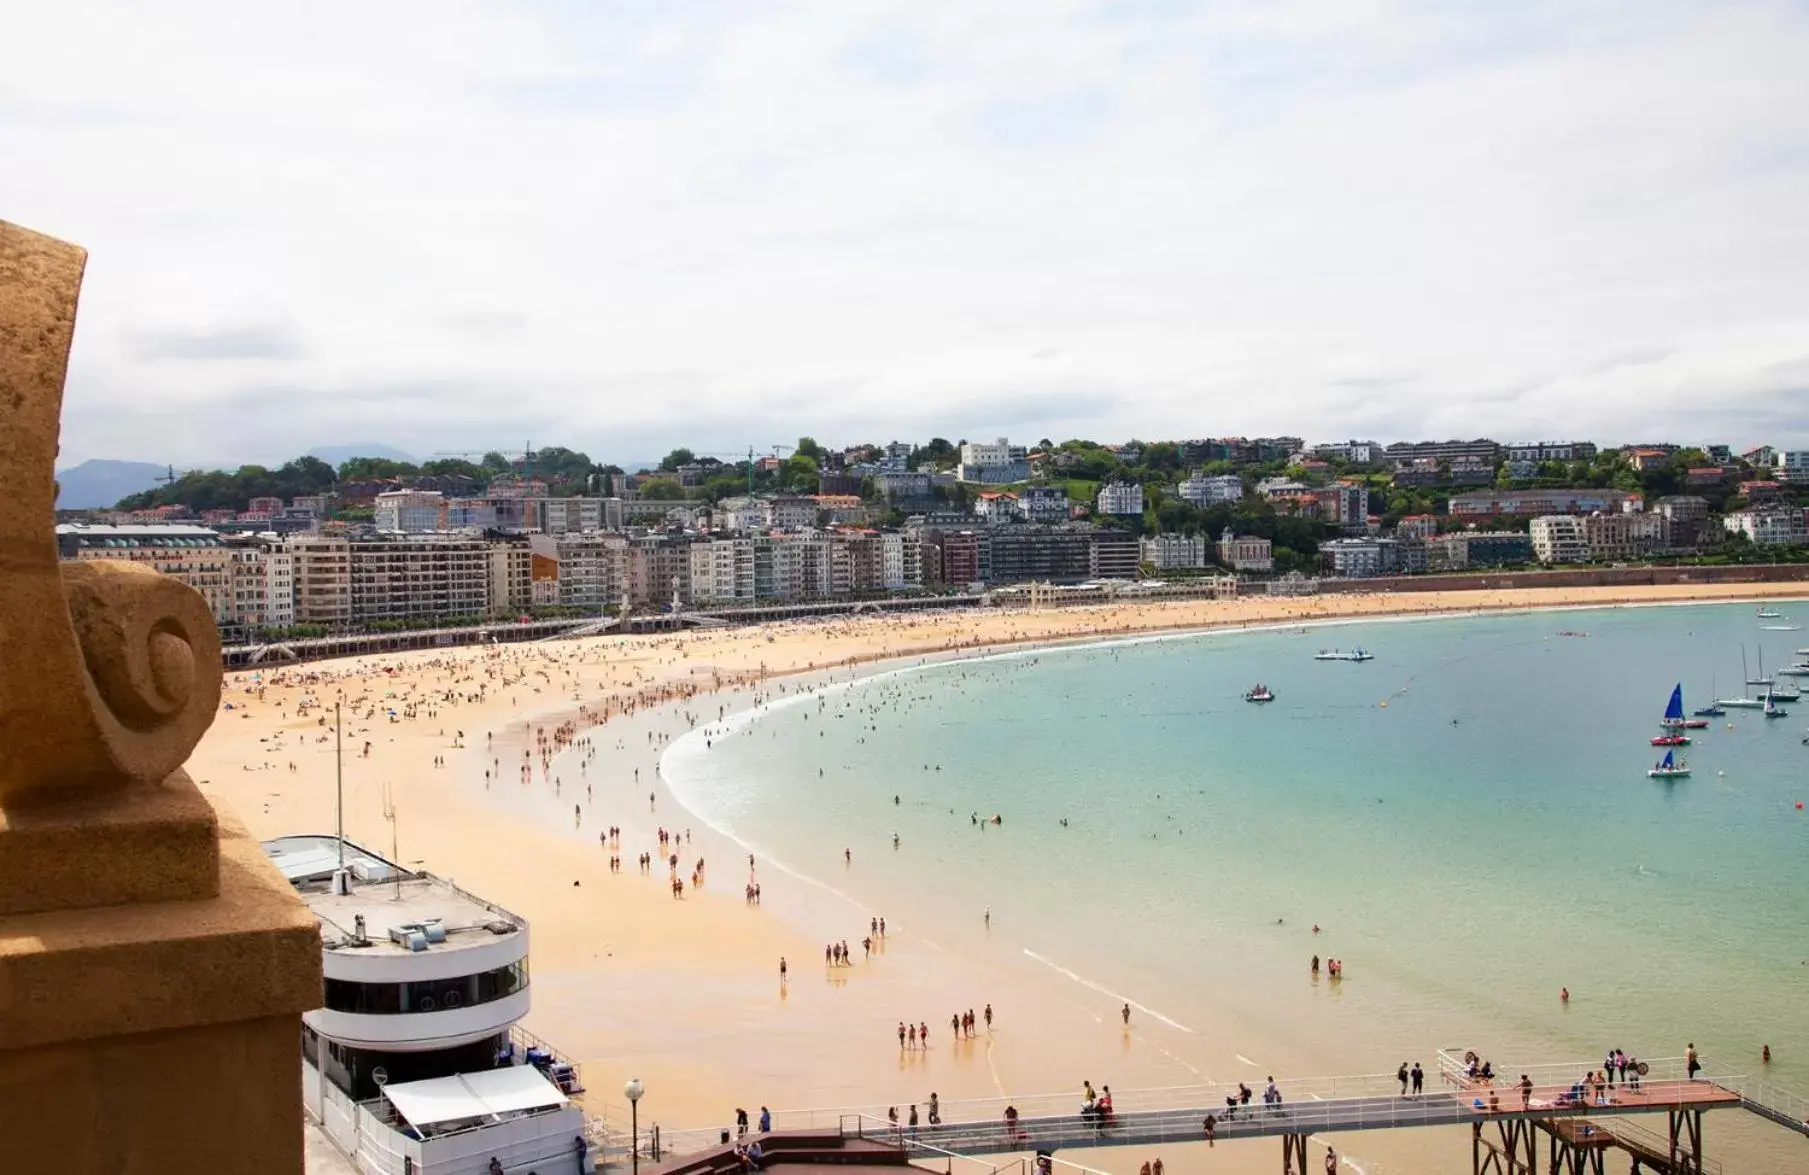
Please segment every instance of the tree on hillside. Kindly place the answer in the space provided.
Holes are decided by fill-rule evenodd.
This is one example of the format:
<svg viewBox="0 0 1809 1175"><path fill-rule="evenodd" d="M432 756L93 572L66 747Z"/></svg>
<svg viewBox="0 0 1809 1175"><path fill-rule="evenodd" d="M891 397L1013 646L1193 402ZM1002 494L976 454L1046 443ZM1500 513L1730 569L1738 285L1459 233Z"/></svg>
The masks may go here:
<svg viewBox="0 0 1809 1175"><path fill-rule="evenodd" d="M658 467L661 472L674 472L684 465L692 463L695 459L693 451L686 448L677 448L668 453L660 462Z"/></svg>
<svg viewBox="0 0 1809 1175"><path fill-rule="evenodd" d="M340 464L338 472L339 480L349 482L375 481L414 475L420 470L415 464L379 457L353 457Z"/></svg>
<svg viewBox="0 0 1809 1175"><path fill-rule="evenodd" d="M946 468L955 464L959 456L957 448L945 438L936 437L913 452L910 464L915 469L920 469L927 465L937 469Z"/></svg>
<svg viewBox="0 0 1809 1175"><path fill-rule="evenodd" d="M639 493L642 498L654 500L677 500L684 497L683 488L677 480L666 478L653 478L639 484Z"/></svg>
<svg viewBox="0 0 1809 1175"><path fill-rule="evenodd" d="M801 436L798 440L795 450L795 456L807 457L820 462L822 451L821 447L814 438L807 436Z"/></svg>

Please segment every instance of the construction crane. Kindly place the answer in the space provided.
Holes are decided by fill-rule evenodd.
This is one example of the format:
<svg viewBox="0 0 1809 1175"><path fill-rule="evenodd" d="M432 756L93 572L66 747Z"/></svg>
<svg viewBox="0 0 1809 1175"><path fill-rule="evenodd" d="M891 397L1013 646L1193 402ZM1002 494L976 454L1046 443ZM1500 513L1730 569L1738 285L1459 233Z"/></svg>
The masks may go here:
<svg viewBox="0 0 1809 1175"><path fill-rule="evenodd" d="M693 451L693 458L704 456L720 458L732 457L746 462L747 480L747 494L751 497L754 492L754 475L756 467L756 448L750 445L745 454L739 451ZM782 459L782 452L796 451L794 445L776 444L769 447L775 460Z"/></svg>
<svg viewBox="0 0 1809 1175"><path fill-rule="evenodd" d="M436 451L434 457L454 457L480 464L484 456L495 453L505 459L521 473L528 471L536 455L529 442L521 451L488 449L479 451Z"/></svg>

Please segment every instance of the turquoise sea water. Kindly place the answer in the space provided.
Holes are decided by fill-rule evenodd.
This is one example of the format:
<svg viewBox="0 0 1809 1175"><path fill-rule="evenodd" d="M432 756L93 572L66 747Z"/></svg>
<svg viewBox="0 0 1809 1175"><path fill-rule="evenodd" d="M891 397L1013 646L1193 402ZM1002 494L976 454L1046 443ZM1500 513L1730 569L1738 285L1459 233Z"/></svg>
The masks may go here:
<svg viewBox="0 0 1809 1175"><path fill-rule="evenodd" d="M1791 621L1758 621L1751 605L1569 611L1216 634L1029 653L901 670L765 708L734 729L679 740L662 768L679 800L719 829L956 949L968 935L1011 933L1030 961L1131 999L1172 1024L1252 1033L1324 1062L1319 1072L1379 1071L1442 1046L1473 1047L1503 1059L1587 1060L1616 1045L1641 1056L1676 1056L1690 1039L1711 1059L1756 1072L1761 1043L1773 1047L1772 1081L1809 1091L1809 814L1794 807L1809 798L1809 703L1781 721L1736 709L1693 736L1690 780L1652 781L1644 772L1663 751L1648 744L1673 683L1683 682L1687 708L1743 692L1741 654L1781 667L1809 635L1758 627L1809 618L1809 603L1783 603ZM1311 953L1343 958L1349 978L1337 989L1307 982ZM1377 655L1369 664L1315 663L1317 649L1361 644ZM1268 682L1279 700L1261 707L1240 700L1252 682ZM843 874L843 848L855 853L861 869Z"/></svg>

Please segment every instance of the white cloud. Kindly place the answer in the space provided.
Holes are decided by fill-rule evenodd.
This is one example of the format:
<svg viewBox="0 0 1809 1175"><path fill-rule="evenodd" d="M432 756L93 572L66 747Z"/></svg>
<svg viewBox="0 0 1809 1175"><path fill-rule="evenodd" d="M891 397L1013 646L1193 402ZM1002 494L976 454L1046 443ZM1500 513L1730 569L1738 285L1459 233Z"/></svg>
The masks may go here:
<svg viewBox="0 0 1809 1175"><path fill-rule="evenodd" d="M1023 434L1112 437L1249 433L1809 440L1809 70L1809 11L1790 3L1364 4L1327 0L958 5L504 3L264 6L177 0L151 7L69 1L13 12L0 51L0 216L78 241L93 250L65 419L65 454L195 462L281 459L315 444L373 435L412 452L483 447L502 435L638 458L683 441L712 450L773 443L805 430L825 439Z"/></svg>

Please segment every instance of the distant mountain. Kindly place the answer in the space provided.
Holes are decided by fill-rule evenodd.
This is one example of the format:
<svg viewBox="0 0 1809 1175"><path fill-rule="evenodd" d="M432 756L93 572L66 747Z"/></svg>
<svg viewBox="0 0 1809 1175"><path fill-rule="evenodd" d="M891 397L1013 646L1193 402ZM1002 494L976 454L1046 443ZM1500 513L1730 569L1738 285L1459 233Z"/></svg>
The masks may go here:
<svg viewBox="0 0 1809 1175"><path fill-rule="evenodd" d="M60 493L56 504L59 509L90 509L111 507L122 498L153 488L166 472L166 466L144 462L94 459L56 473Z"/></svg>
<svg viewBox="0 0 1809 1175"><path fill-rule="evenodd" d="M310 450L307 455L315 457L337 467L346 461L356 457L370 457L419 464L417 457L391 446L377 442L360 442L356 443L318 446Z"/></svg>

